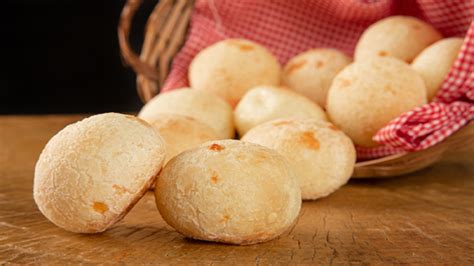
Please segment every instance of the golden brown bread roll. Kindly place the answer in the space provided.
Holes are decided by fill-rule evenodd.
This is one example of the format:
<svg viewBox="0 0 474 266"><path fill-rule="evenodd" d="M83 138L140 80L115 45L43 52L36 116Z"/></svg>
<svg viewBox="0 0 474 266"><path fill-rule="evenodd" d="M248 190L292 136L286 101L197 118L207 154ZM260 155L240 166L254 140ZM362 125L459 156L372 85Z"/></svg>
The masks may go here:
<svg viewBox="0 0 474 266"><path fill-rule="evenodd" d="M413 69L419 73L423 79L425 83L427 91L428 100L432 99L440 88L445 78L458 55L458 54L463 42L463 38L447 38L436 42L425 49L416 57L411 65Z"/></svg>
<svg viewBox="0 0 474 266"><path fill-rule="evenodd" d="M353 171L356 159L356 155L354 146L350 139L344 133L328 122L312 119L290 119L286 120L274 120L260 125L250 130L241 140L254 143L274 149L284 156L288 159L292 168L295 172L300 184L302 199L307 200L317 199L328 195L336 190L348 181Z"/></svg>
<svg viewBox="0 0 474 266"><path fill-rule="evenodd" d="M360 38L356 46L354 57L356 61L366 60L372 57L394 57L409 63L425 48L443 37L433 26L417 18L406 16L391 16L378 21L366 29Z"/></svg>
<svg viewBox="0 0 474 266"><path fill-rule="evenodd" d="M102 232L121 219L144 194L155 180L161 168L166 154L164 143L156 132L144 121L133 116L111 113L107 113L90 117L68 126L52 137L42 152L36 165L34 180L34 199L40 210L48 219L58 226L72 232L85 233Z"/></svg>
<svg viewBox="0 0 474 266"><path fill-rule="evenodd" d="M401 114L426 103L426 90L422 78L407 64L397 59L388 57L383 57L362 61L357 61L346 67L336 76L328 93L327 111L331 121L345 132L356 144L367 147L378 145L372 139L376 132Z"/></svg>
<svg viewBox="0 0 474 266"><path fill-rule="evenodd" d="M340 51L333 49L313 49L302 53L290 59L284 68L282 78L282 84L303 95L314 101L323 107L326 105L327 92L336 74L346 66L351 63L352 59Z"/></svg>
<svg viewBox="0 0 474 266"><path fill-rule="evenodd" d="M264 47L252 41L241 39L228 39L216 43L202 50L193 60L190 65L189 72L189 81L193 89L204 90L212 93L221 97L227 101L234 107L244 94L253 87L260 85L279 85L280 79L281 66L275 57Z"/></svg>
<svg viewBox="0 0 474 266"><path fill-rule="evenodd" d="M236 140L220 140L206 143L194 149L183 152L174 158L165 166L156 183L155 192L157 206L162 216L167 223L185 236L196 239L236 244L251 244L269 240L278 236L290 228L294 224L299 212L301 204L301 196L297 179L288 164L287 160L273 150L257 145Z"/></svg>
<svg viewBox="0 0 474 266"><path fill-rule="evenodd" d="M165 113L173 113L188 116L193 118L208 125L214 129L218 135L220 139L233 138L234 136L233 114L232 109L225 101L214 95L202 91L186 88L182 88L159 94L149 101L141 110L138 116L139 117L147 121L153 121L158 114Z"/></svg>
<svg viewBox="0 0 474 266"><path fill-rule="evenodd" d="M243 136L247 131L256 126L265 122L276 119L291 118L314 118L322 120L327 120L326 114L321 107L307 98L291 90L285 89L281 87L263 86L258 86L247 92L237 106L234 112L234 119L236 127L240 136Z"/></svg>
<svg viewBox="0 0 474 266"><path fill-rule="evenodd" d="M218 139L217 133L209 126L193 118L186 116L175 114L161 113L156 115L150 124L159 134L163 139L166 145L167 155L165 160L165 164L175 156L184 151L198 146L205 142Z"/></svg>

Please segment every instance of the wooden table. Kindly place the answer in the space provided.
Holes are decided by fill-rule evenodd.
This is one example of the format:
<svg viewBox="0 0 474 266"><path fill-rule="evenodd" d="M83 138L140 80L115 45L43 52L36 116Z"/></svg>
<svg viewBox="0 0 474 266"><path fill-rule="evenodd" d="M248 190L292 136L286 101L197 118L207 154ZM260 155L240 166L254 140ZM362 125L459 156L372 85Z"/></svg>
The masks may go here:
<svg viewBox="0 0 474 266"><path fill-rule="evenodd" d="M454 265L474 263L474 147L446 155L442 161L427 169L407 176L381 180L355 180L328 197L317 201L304 202L298 223L292 231L273 241L250 246L234 246L195 241L186 239L164 223L155 207L152 193L146 195L125 219L103 234L85 235L66 232L50 223L38 210L32 198L32 185L34 165L41 150L49 138L66 125L77 120L83 116L2 116L0 120L0 262L24 263L45 262L58 264L69 263L154 263L186 264L190 263L207 264L276 264L419 263L423 264L444 263Z"/></svg>

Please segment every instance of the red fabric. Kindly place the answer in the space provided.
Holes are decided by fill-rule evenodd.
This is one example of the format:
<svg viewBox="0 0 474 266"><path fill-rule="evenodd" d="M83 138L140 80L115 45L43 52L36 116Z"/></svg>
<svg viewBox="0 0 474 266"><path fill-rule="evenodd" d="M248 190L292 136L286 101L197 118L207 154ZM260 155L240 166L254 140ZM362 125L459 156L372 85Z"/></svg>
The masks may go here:
<svg viewBox="0 0 474 266"><path fill-rule="evenodd" d="M422 150L432 146L440 142L474 119L474 22L472 22L460 52L453 66L447 76L440 90L433 100L433 102L417 108L402 115L392 121L374 136L374 140L386 145L382 147L372 148L364 148L358 147L358 159L369 159L397 153L404 151L413 151Z"/></svg>
<svg viewBox="0 0 474 266"><path fill-rule="evenodd" d="M380 157L404 151L424 149L439 142L473 119L474 43L474 1L470 0L320 0L297 0L293 1L281 0L197 0L193 12L188 38L184 46L174 59L171 72L161 91L167 91L175 88L187 86L187 69L194 56L202 49L217 41L228 38L246 38L257 42L265 46L278 57L279 61L283 64L291 57L310 48L325 47L335 48L352 55L356 43L363 30L376 21L387 16L399 14L415 16L425 20L439 30L445 37L456 36L464 36L471 25L460 54L436 98L435 102L415 109L394 120L378 132L374 139L385 146L374 148L358 148L358 159L366 159Z"/></svg>

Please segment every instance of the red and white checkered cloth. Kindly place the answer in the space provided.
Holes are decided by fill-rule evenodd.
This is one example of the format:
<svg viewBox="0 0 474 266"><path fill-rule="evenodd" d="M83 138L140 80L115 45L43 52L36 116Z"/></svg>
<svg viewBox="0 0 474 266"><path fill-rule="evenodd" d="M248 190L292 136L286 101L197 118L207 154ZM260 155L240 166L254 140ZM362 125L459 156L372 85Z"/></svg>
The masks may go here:
<svg viewBox="0 0 474 266"><path fill-rule="evenodd" d="M467 35L460 54L433 103L417 108L400 116L378 132L374 139L384 145L376 148L358 148L358 159L369 159L406 151L425 149L441 141L474 118L474 22L474 1L470 0L315 0L297 0L293 1L281 0L196 0L192 16L189 34L184 46L174 59L171 72L161 91L166 91L188 85L187 70L191 61L198 52L213 43L226 38L246 38L257 42L265 46L278 57L279 61L283 64L291 57L310 48L325 47L337 48L352 56L356 42L361 34L369 25L382 18L398 14L414 16L423 19L439 30L446 37Z"/></svg>

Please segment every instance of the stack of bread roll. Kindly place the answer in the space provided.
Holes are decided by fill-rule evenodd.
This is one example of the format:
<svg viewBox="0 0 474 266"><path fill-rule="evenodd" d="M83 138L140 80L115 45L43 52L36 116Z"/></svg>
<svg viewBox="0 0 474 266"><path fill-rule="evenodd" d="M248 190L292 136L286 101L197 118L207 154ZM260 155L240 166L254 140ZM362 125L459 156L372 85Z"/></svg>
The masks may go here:
<svg viewBox="0 0 474 266"><path fill-rule="evenodd" d="M158 95L144 106L137 117L113 113L96 115L66 127L50 140L41 154L36 166L34 186L34 198L42 213L55 224L71 232L92 233L104 231L122 218L153 184L157 207L164 220L179 232L190 238L236 244L253 244L274 238L285 232L295 223L303 200L315 200L329 195L345 184L351 177L356 160L355 146L372 147L379 145L372 140L375 133L395 117L431 100L439 89L458 53L462 42L460 38L444 39L433 27L415 18L395 16L378 21L363 33L355 49L354 60L339 50L324 48L312 49L295 56L282 67L269 50L254 42L242 39L223 40L204 49L192 61L189 71L190 88L181 88Z"/></svg>

